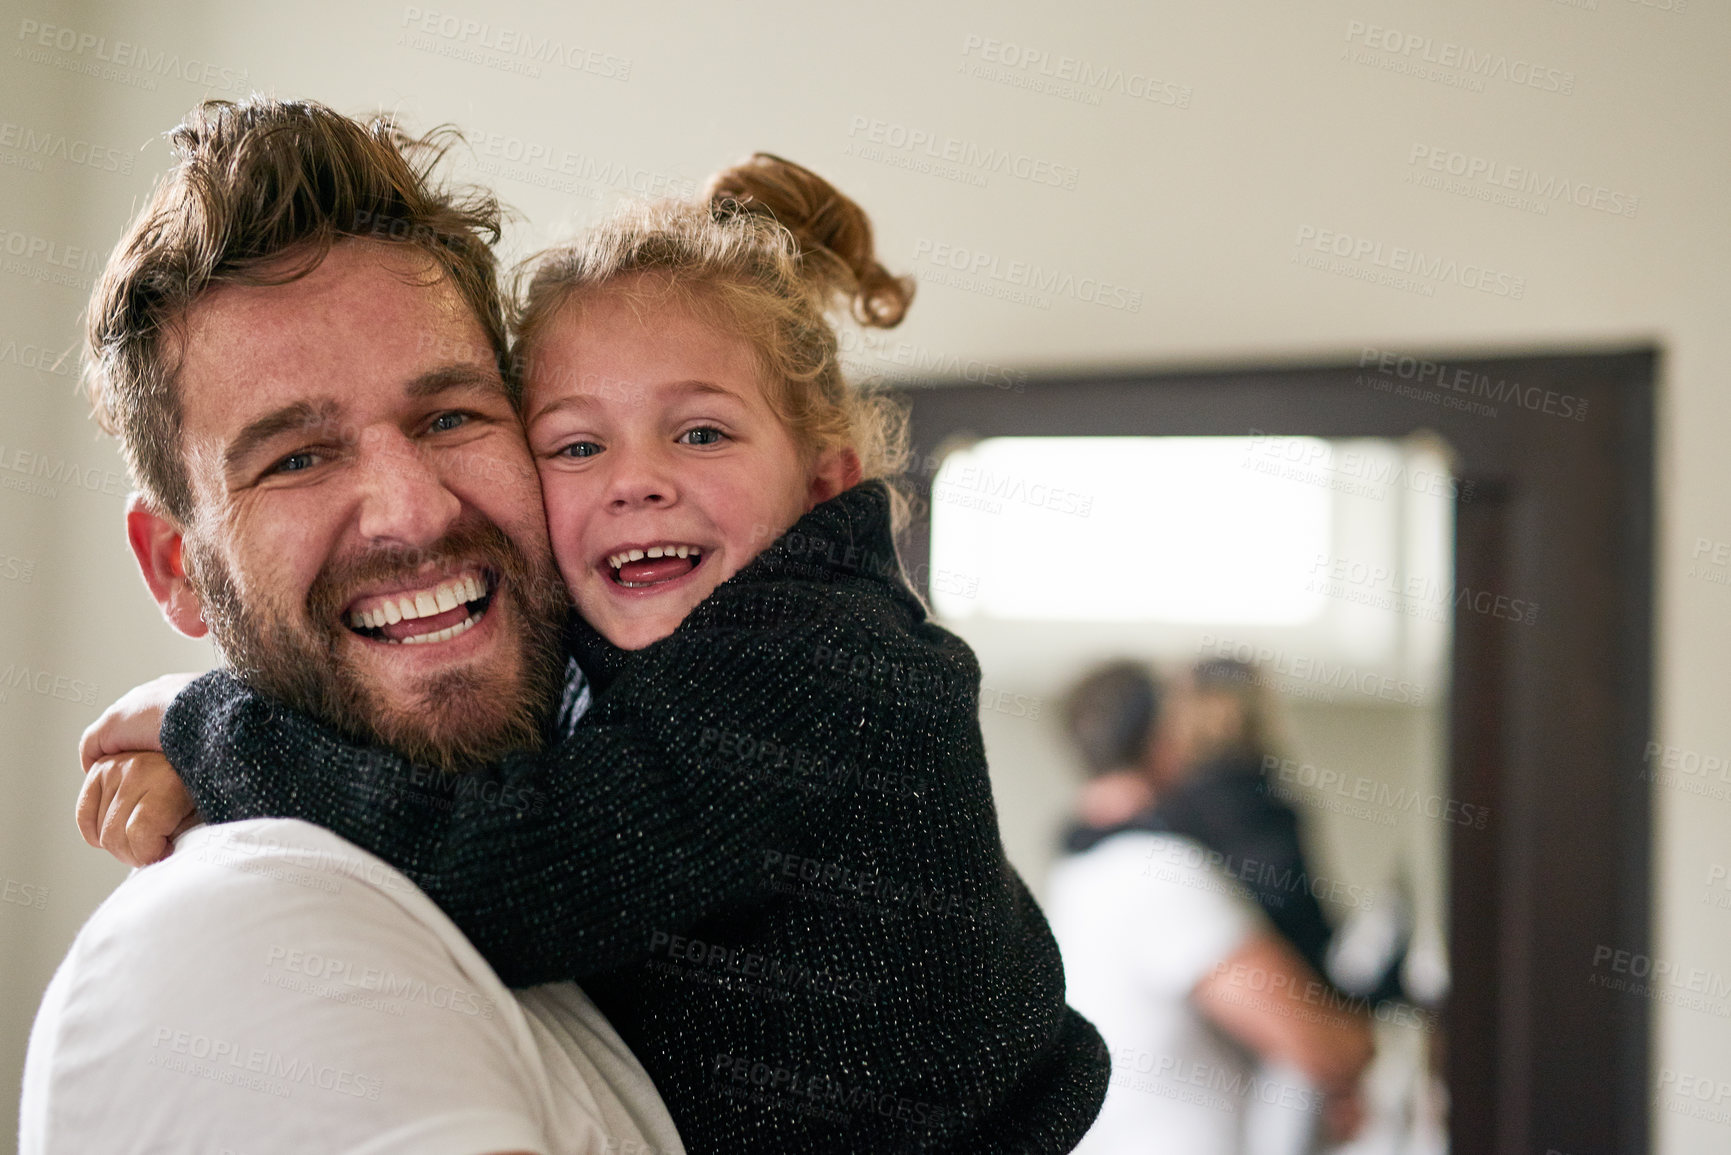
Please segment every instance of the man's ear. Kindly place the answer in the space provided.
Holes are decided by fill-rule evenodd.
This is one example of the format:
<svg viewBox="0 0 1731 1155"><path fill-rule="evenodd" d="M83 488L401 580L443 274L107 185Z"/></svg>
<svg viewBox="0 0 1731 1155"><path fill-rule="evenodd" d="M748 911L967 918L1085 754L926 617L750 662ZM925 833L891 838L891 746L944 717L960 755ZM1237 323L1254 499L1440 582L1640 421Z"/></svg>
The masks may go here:
<svg viewBox="0 0 1731 1155"><path fill-rule="evenodd" d="M208 634L208 626L202 617L202 603L186 576L182 557L183 539L179 528L156 511L142 494L134 493L128 497L125 514L128 539L147 586L171 627L188 637L197 638Z"/></svg>
<svg viewBox="0 0 1731 1155"><path fill-rule="evenodd" d="M807 511L860 483L864 472L858 455L852 448L833 447L820 452L814 467L808 498Z"/></svg>

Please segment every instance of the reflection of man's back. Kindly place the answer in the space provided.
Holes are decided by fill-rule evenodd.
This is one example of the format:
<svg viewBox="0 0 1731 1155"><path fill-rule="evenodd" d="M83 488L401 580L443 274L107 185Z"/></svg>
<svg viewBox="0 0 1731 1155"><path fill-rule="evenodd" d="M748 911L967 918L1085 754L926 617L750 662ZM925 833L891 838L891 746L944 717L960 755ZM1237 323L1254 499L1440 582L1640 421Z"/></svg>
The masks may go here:
<svg viewBox="0 0 1731 1155"><path fill-rule="evenodd" d="M1214 1026L1189 997L1198 984L1224 965L1261 924L1254 907L1236 886L1208 864L1208 850L1190 839L1143 829L1121 828L1084 844L1057 864L1048 881L1047 910L1064 958L1069 1001L1100 1030L1111 1052L1112 1076L1103 1110L1078 1151L1098 1155L1132 1151L1219 1155L1242 1151L1247 1103L1257 1094L1251 1056Z"/></svg>

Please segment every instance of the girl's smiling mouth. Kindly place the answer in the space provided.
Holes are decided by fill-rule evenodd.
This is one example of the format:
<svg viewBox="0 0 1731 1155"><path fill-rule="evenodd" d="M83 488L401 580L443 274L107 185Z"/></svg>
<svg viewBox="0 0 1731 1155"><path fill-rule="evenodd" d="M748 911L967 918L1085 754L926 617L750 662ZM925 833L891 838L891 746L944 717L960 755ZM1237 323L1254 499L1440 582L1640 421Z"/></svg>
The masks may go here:
<svg viewBox="0 0 1731 1155"><path fill-rule="evenodd" d="M694 572L705 561L704 547L682 543L661 542L653 545L624 547L605 557L606 572L613 584L628 590L646 589L673 582Z"/></svg>

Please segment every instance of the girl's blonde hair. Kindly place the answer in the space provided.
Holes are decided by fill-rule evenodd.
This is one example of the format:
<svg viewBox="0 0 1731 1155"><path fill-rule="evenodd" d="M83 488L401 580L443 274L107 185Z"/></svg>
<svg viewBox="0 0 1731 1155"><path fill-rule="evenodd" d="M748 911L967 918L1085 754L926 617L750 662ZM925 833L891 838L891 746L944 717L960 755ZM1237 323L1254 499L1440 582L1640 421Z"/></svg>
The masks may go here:
<svg viewBox="0 0 1731 1155"><path fill-rule="evenodd" d="M911 278L892 276L876 258L870 221L861 208L821 177L793 162L761 152L712 176L701 199L631 203L581 237L532 257L520 271L513 362L522 370L534 365L537 341L554 318L600 293L669 294L724 331L742 336L755 350L767 401L809 458L831 448L851 449L858 455L864 479L893 477L904 469L907 453L905 412L885 395L851 386L843 377L831 310L843 305L861 325L890 329L902 320L915 290Z"/></svg>

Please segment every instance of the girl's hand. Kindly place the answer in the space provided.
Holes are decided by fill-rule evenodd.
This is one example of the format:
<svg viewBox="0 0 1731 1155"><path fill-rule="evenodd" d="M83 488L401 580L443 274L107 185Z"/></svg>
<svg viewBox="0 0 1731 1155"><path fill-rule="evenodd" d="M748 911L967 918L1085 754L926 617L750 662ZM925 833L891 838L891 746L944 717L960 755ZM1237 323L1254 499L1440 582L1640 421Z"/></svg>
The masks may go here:
<svg viewBox="0 0 1731 1155"><path fill-rule="evenodd" d="M106 850L127 865L142 866L158 861L169 853L173 838L199 821L195 807L171 765L160 754L160 728L163 715L176 696L197 674L169 674L135 688L114 703L84 732L80 744L80 759L87 776L77 802L76 821L87 844Z"/></svg>
<svg viewBox="0 0 1731 1155"><path fill-rule="evenodd" d="M136 687L115 702L83 733L80 744L81 764L86 773L102 758L142 751L161 751L159 732L163 714L181 690L200 675L185 673L165 675Z"/></svg>
<svg viewBox="0 0 1731 1155"><path fill-rule="evenodd" d="M137 752L98 760L87 775L77 803L77 824L87 844L106 850L128 866L145 866L163 859L171 852L173 839L200 821L196 808L172 766L160 752Z"/></svg>

